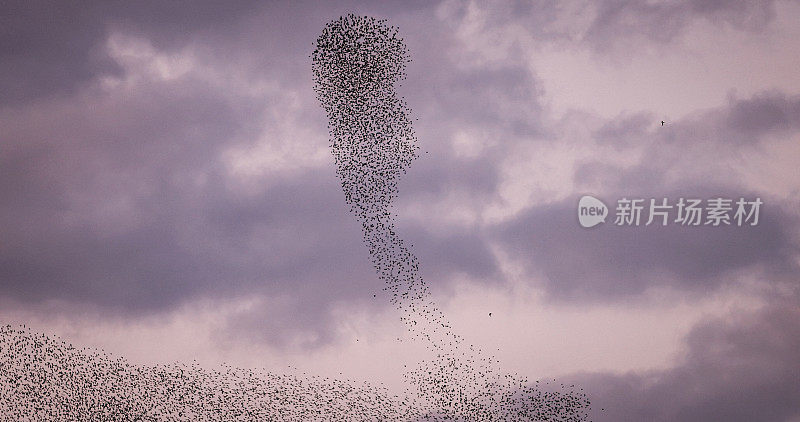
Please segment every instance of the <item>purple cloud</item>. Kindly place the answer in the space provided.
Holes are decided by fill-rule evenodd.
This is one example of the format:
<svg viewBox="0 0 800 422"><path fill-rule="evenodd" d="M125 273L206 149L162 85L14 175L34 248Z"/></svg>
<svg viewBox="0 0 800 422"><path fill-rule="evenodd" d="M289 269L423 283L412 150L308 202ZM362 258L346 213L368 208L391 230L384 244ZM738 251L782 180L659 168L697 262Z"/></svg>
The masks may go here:
<svg viewBox="0 0 800 422"><path fill-rule="evenodd" d="M571 379L593 393L593 421L639 420L697 422L710 420L775 422L792 420L800 415L800 354L800 317L796 304L784 303L754 313L733 316L729 319L709 320L695 327L686 339L686 356L674 369L646 373L577 375Z"/></svg>

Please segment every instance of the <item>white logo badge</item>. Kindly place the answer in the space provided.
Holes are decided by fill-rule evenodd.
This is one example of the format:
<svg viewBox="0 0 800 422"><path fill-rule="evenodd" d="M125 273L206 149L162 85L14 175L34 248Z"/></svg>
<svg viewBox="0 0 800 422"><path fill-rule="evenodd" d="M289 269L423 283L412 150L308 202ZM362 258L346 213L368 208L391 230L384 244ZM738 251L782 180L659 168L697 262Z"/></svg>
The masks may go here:
<svg viewBox="0 0 800 422"><path fill-rule="evenodd" d="M604 222L606 217L608 214L608 209L604 203L598 199L587 195L580 198L578 206L578 219L581 226L586 227L592 227Z"/></svg>

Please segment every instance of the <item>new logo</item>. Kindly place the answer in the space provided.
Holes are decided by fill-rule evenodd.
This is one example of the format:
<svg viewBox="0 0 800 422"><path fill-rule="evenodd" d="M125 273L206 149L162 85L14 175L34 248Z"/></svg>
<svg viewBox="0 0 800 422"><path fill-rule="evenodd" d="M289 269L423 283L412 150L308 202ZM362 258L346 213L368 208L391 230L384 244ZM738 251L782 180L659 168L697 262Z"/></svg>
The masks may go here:
<svg viewBox="0 0 800 422"><path fill-rule="evenodd" d="M604 222L606 217L608 214L608 209L604 203L598 199L588 195L587 195L580 198L578 206L578 219L581 226L586 227L592 227Z"/></svg>

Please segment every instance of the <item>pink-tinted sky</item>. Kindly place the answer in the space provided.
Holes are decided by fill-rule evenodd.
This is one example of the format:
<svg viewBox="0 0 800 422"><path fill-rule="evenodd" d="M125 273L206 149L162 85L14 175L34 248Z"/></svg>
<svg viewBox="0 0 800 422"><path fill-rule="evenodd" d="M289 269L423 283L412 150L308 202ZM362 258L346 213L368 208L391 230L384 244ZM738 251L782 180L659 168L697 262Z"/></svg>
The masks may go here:
<svg viewBox="0 0 800 422"><path fill-rule="evenodd" d="M506 369L532 377L559 377L581 383L594 403L594 420L733 421L800 421L800 237L800 3L793 1L608 1L590 2L441 2L347 3L87 2L80 5L4 2L0 6L0 323L24 324L83 345L103 348L137 362L199 361L364 379L400 390L402 365L426 353L406 336L395 310L383 296L356 221L349 215L328 148L327 121L313 94L310 54L324 23L349 12L384 18L399 29L414 58L401 91L411 108L423 154L401 182L397 209L399 234L409 241L442 309L469 341L497 354ZM760 197L764 202L758 227L579 227L575 216L578 197L588 193L612 202L620 197Z"/></svg>

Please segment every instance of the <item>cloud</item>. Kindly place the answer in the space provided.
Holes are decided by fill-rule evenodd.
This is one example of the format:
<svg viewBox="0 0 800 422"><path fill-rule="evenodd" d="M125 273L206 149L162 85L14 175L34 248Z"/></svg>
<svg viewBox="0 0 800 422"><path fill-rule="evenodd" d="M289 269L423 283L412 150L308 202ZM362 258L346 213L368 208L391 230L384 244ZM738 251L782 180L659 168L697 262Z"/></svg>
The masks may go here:
<svg viewBox="0 0 800 422"><path fill-rule="evenodd" d="M590 392L593 405L593 420L604 421L637 420L697 422L714 420L737 421L789 421L800 417L800 354L800 314L795 303L780 303L757 312L710 320L696 326L687 337L685 356L677 366L669 370L638 374L586 374L575 376L571 381L577 382Z"/></svg>
<svg viewBox="0 0 800 422"><path fill-rule="evenodd" d="M650 134L648 133L653 121L653 117L647 113L638 113L630 115L623 115L618 118L605 122L599 129L595 130L592 135L596 142L601 145L608 144L615 146L616 150L621 150L633 147L636 143L640 143L642 139L646 139Z"/></svg>
<svg viewBox="0 0 800 422"><path fill-rule="evenodd" d="M687 0L646 2L627 0L605 0L594 2L576 1L554 2L530 2L502 1L475 3L443 2L440 12L446 22L462 37L478 38L468 50L482 50L495 49L494 56L510 52L521 54L547 46L555 46L559 49L567 48L588 49L596 53L598 58L611 54L616 58L631 57L631 49L657 51L667 44L680 40L698 26L712 26L716 29L729 29L751 33L762 33L776 17L776 1L764 0L752 2Z"/></svg>
<svg viewBox="0 0 800 422"><path fill-rule="evenodd" d="M0 106L6 106L60 94L67 96L74 94L100 76L120 76L124 70L109 57L104 47L111 27L138 28L162 48L184 46L198 32L231 25L253 9L253 2L238 2L234 5L221 5L215 2L175 2L165 3L153 1L135 3L90 1L79 4L57 4L10 1L0 5L3 31L0 46L0 90L3 94Z"/></svg>
<svg viewBox="0 0 800 422"><path fill-rule="evenodd" d="M792 199L750 189L750 182L736 169L742 159L776 143L797 133L798 98L775 92L767 92L745 99L732 99L724 106L696 114L662 127L643 114L625 115L603 124L591 133L592 139L582 141L587 147L593 143L600 149L611 146L601 157L617 156L636 157L623 164L601 158L576 162L574 174L574 193L563 200L542 206L532 205L523 212L498 226L495 233L498 243L527 266L532 276L544 275L546 290L555 297L584 300L621 298L642 293L651 287L664 286L707 293L730 283L737 271L757 269L775 283L785 281L798 271L795 261L799 248L792 235L799 226ZM613 227L615 203L620 198L667 199L673 206L680 197L706 200L717 197L752 200L759 196L765 201L759 225L754 227L682 227L678 225L638 227ZM611 209L605 225L589 231L580 227L576 219L577 199L585 193L600 197ZM642 216L642 226L648 221L647 205Z"/></svg>
<svg viewBox="0 0 800 422"><path fill-rule="evenodd" d="M799 248L785 232L785 227L796 226L796 219L788 216L773 205L763 212L759 225L752 227L682 227L673 223L667 226L644 226L648 217L643 213L641 227L613 227L615 202L611 199L604 201L611 209L605 225L590 229L581 228L577 222L577 197L546 206L533 208L499 227L497 234L499 244L526 266L531 275L543 274L545 290L555 298L574 300L611 300L635 296L652 287L666 286L704 294L734 282L737 271L761 266L769 276L784 279L798 271L793 261ZM678 194L654 194L656 198L669 197L675 204Z"/></svg>
<svg viewBox="0 0 800 422"><path fill-rule="evenodd" d="M259 144L263 132L291 139L291 133L275 129L283 115L263 112L280 107L287 94L279 90L258 98L210 82L201 65L178 79L163 80L153 75L141 74L66 100L55 98L5 111L0 117L4 129L4 153L0 158L0 191L5 199L0 209L0 295L31 305L52 300L98 308L110 314L140 315L172 310L185 302L207 297L298 294L298 305L314 321L322 321L327 308L316 305L324 300L365 297L376 283L354 221L349 217L333 172L317 166L298 172L274 172L244 180L230 170L227 151ZM320 137L307 142L326 143L320 126ZM280 329L291 330L296 326L288 324Z"/></svg>
<svg viewBox="0 0 800 422"><path fill-rule="evenodd" d="M758 141L769 135L778 135L800 131L800 96L788 96L779 92L768 91L744 100L730 99L729 109L719 123L725 129L722 136L735 143L744 143Z"/></svg>
<svg viewBox="0 0 800 422"><path fill-rule="evenodd" d="M248 54L251 41L266 32L244 33L241 45L229 34L210 35L202 22L215 12L203 8L186 16L170 8L157 23L135 24L150 12L122 8L100 14L96 26L108 21L114 37L100 30L86 45L98 45L120 71L112 74L88 73L77 91L50 89L40 95L28 91L26 99L0 111L5 141L0 162L0 192L5 199L0 208L0 295L31 307L54 301L64 304L42 312L90 308L106 314L132 317L169 312L188 302L209 298L251 297L264 302L266 310L246 310L230 322L263 334L263 340L278 345L290 344L298 331L318 339L304 344L314 348L332 340L330 311L340 301L363 307L382 286L369 263L356 221L349 215L333 170L317 160L306 160L302 152L323 149L327 142L322 116L310 90L291 73L295 67L309 70L303 45L280 59L292 62L288 69L273 68L266 76L254 76L273 46ZM432 275L463 271L481 276L495 272L494 259L475 233L427 233L416 228L420 247L433 256L427 267ZM475 165L462 170L457 162L430 167L423 188L437 194L474 176L490 191L494 179L491 163L475 159ZM231 63L208 55L208 51L229 45L228 57L249 57L238 73L226 73ZM169 38L171 21L198 30L191 36ZM292 43L316 36L320 27L309 25L308 31L294 37ZM266 162L264 171L250 171L253 163L237 166L255 154L254 163ZM198 39L209 43L202 48L193 45Z"/></svg>
<svg viewBox="0 0 800 422"><path fill-rule="evenodd" d="M623 45L629 45L633 42L646 41L640 45L649 46L668 43L684 34L689 26L696 22L707 22L718 25L727 25L738 30L748 30L757 32L765 27L775 16L774 1L768 0L746 3L731 1L688 1L666 2L642 2L623 0L611 0L598 3L594 18L582 38L583 42L600 51L608 51Z"/></svg>

